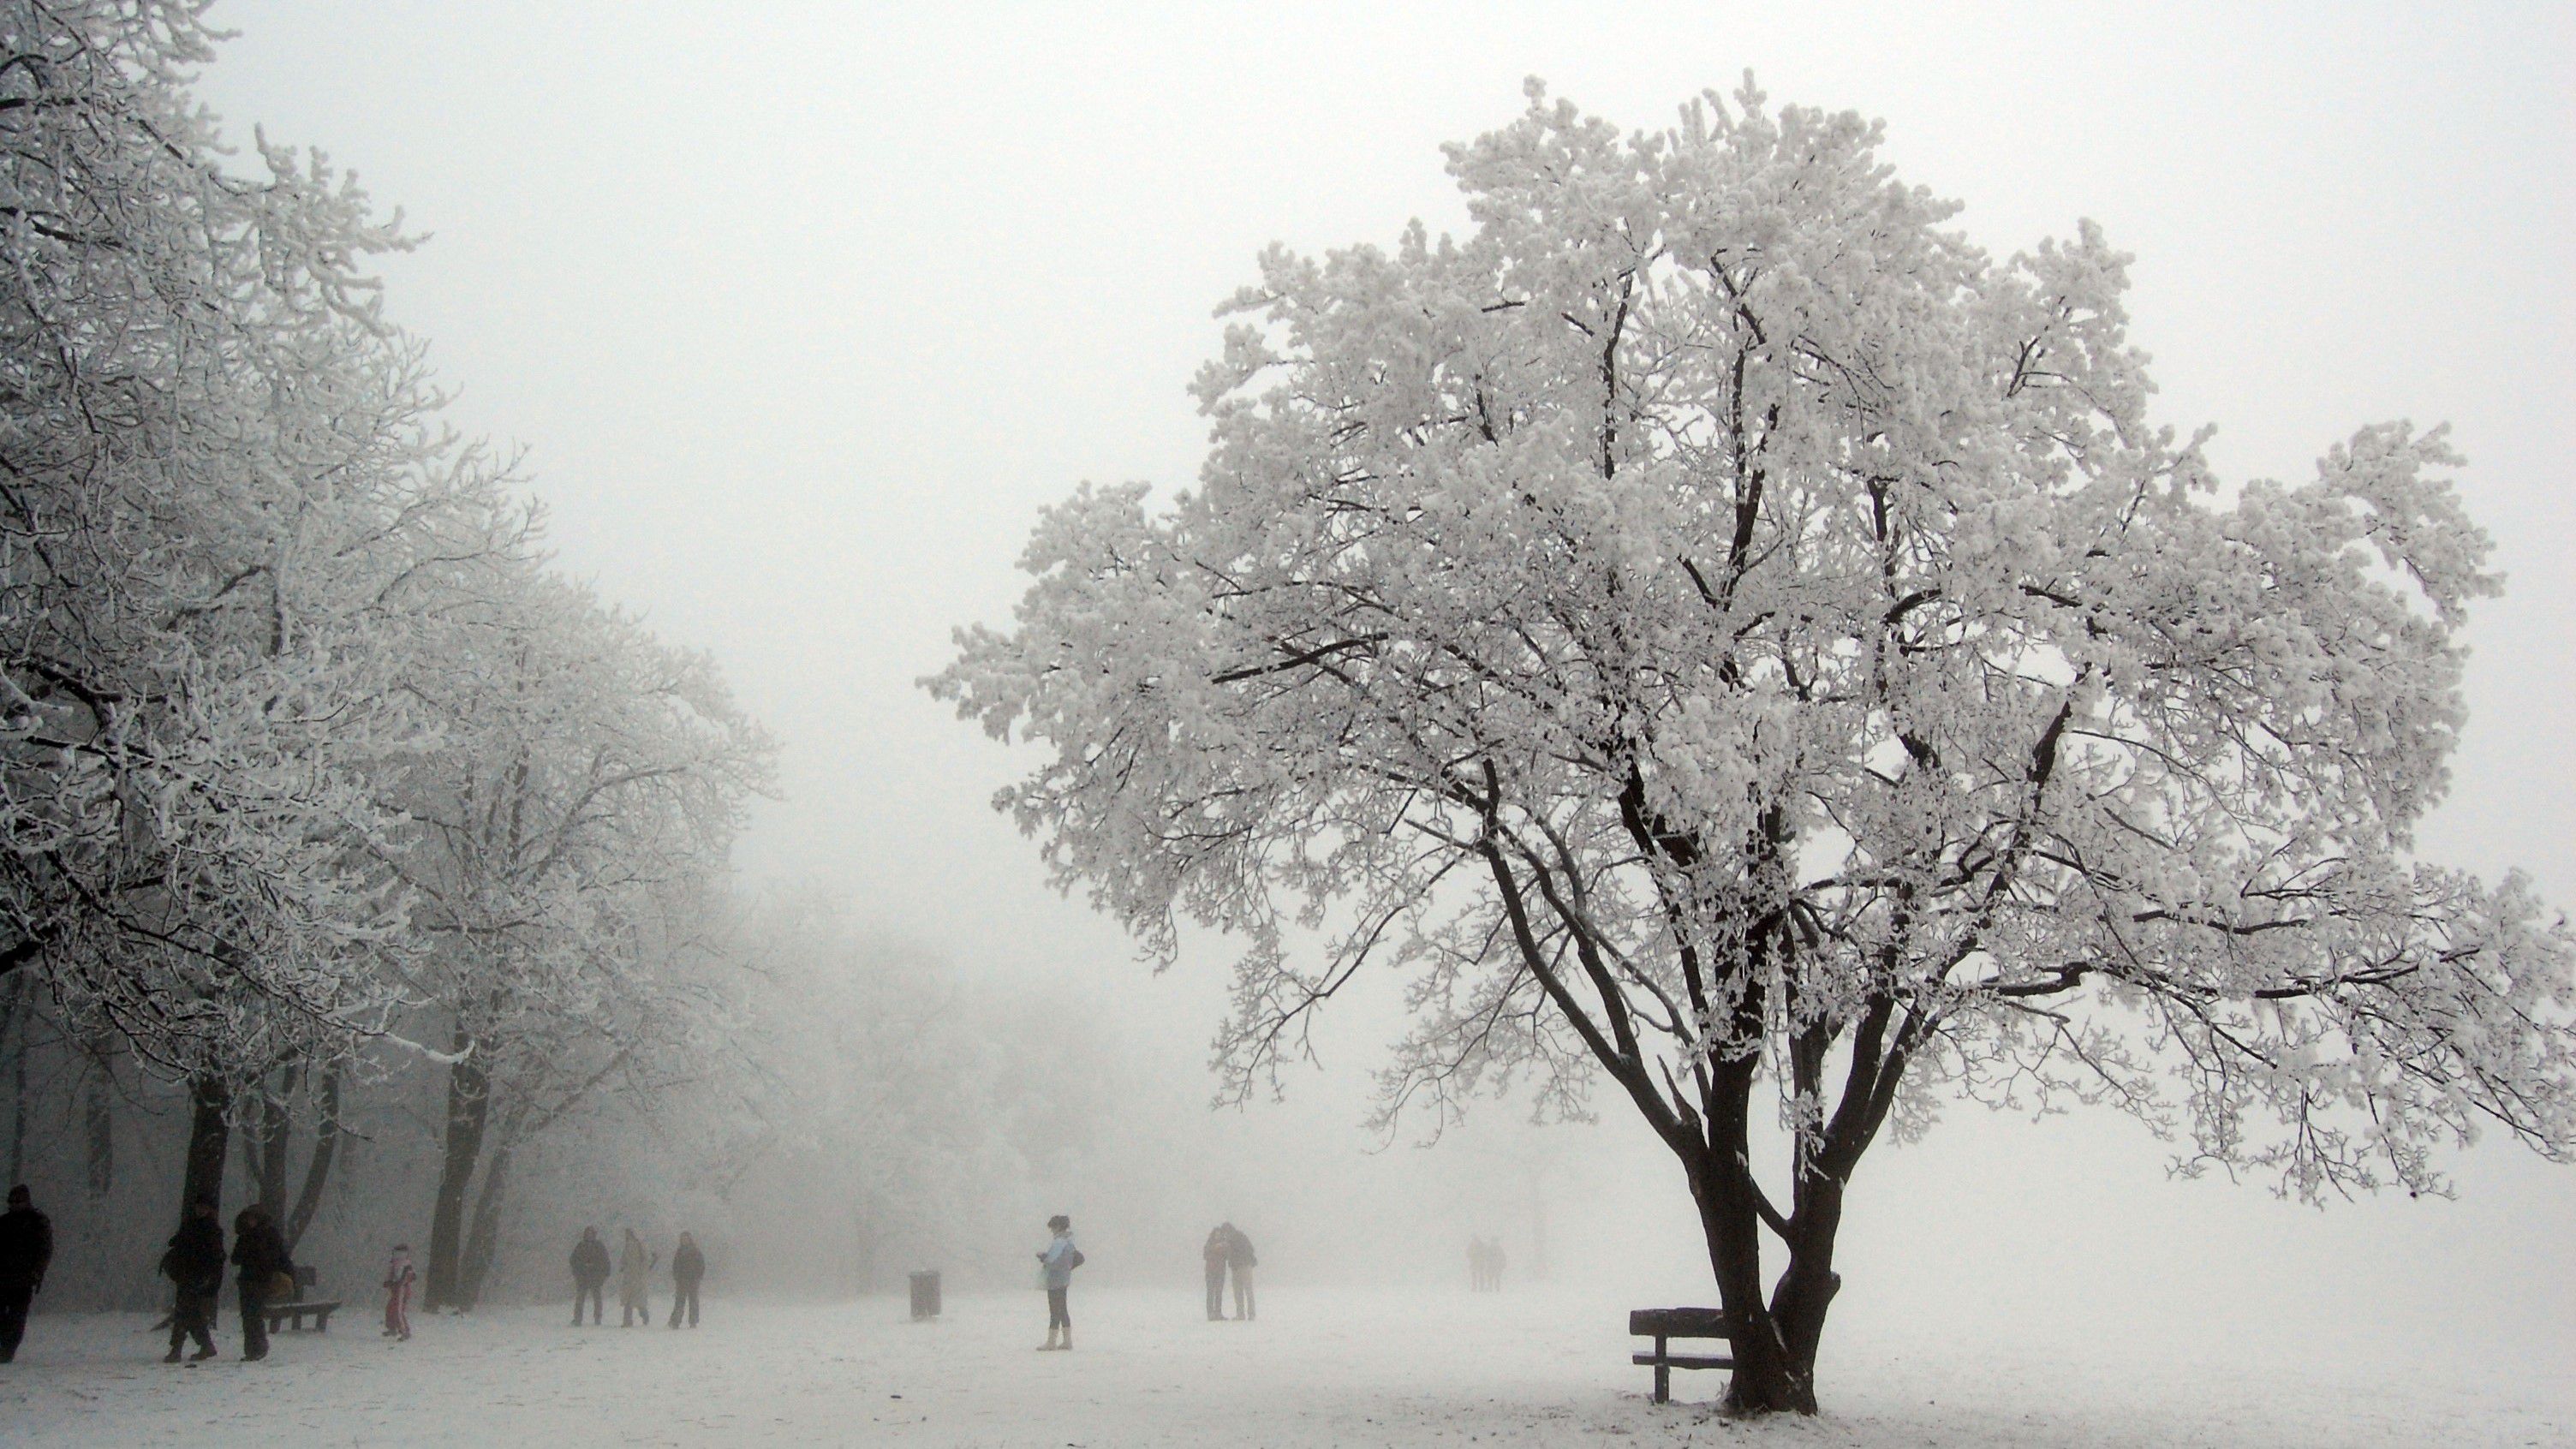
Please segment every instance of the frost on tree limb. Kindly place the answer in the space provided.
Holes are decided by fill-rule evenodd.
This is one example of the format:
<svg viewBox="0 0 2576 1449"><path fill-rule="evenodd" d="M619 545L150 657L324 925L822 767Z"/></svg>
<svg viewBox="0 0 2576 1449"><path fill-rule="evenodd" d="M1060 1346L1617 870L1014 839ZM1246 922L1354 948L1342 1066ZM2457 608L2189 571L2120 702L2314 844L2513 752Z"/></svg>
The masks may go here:
<svg viewBox="0 0 2576 1449"><path fill-rule="evenodd" d="M1304 257L1273 248L1197 390L1214 432L1199 488L1150 513L1141 486L1085 489L1044 514L1022 564L1035 577L1010 630L970 629L931 689L996 735L1038 741L1050 757L997 801L1039 838L1059 885L1080 885L1168 959L1180 914L1248 938L1220 1057L1237 1085L1270 1071L1306 1016L1367 962L1410 968L1414 1027L1384 1078L1389 1098L1449 1104L1501 1072L1602 1072L1679 1157L1695 1193L1734 1339L1737 1409L1808 1409L1846 1183L1878 1133L1920 1124L1932 1092L2101 1099L2188 1133L2194 1160L2273 1169L2294 1193L2438 1185L2430 1149L2498 1127L2556 1159L2576 1144L2569 941L2518 877L2495 887L2409 859L2410 829L2440 794L2459 726L2464 610L2499 585L2443 471L2457 464L2438 432L2374 425L2331 450L2306 484L2247 483L2223 504L2198 445L2147 423L2144 359L2124 341L2124 261L2095 229L1998 261L1943 228L1957 208L1896 181L1859 117L1707 97L1667 132L1625 136L1533 87L1517 123L1448 152L1474 231ZM1791 1161L1756 1176L1748 1140L1758 1086L1790 1127ZM1350 921L1315 968L1288 959L1284 927ZM1764 1230L1787 1249L1766 1293Z"/></svg>

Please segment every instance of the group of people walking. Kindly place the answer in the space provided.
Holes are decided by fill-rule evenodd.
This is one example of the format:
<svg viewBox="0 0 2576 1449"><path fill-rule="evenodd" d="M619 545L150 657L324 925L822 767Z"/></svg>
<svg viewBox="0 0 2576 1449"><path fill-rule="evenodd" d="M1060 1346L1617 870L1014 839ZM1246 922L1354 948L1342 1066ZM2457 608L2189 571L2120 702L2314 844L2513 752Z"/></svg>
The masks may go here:
<svg viewBox="0 0 2576 1449"><path fill-rule="evenodd" d="M1491 1292L1500 1291L1505 1264L1505 1252L1500 1242L1471 1237L1468 1252L1472 1291Z"/></svg>
<svg viewBox="0 0 2576 1449"><path fill-rule="evenodd" d="M661 1261L632 1226L625 1229L614 1264L596 1226L585 1228L569 1259L577 1291L572 1323L579 1327L585 1302L590 1307L594 1326L604 1321L603 1289L613 1273L619 1282L623 1326L651 1325L649 1298L651 1274ZM668 1327L699 1325L699 1291L705 1268L704 1257L691 1232L681 1232L669 1266L674 1291Z"/></svg>
<svg viewBox="0 0 2576 1449"><path fill-rule="evenodd" d="M1251 1322L1255 1317L1253 1271L1258 1262L1248 1236L1228 1221L1212 1229L1203 1247L1207 1317L1209 1321L1225 1321L1225 1292L1230 1274L1232 1283L1234 1320Z"/></svg>

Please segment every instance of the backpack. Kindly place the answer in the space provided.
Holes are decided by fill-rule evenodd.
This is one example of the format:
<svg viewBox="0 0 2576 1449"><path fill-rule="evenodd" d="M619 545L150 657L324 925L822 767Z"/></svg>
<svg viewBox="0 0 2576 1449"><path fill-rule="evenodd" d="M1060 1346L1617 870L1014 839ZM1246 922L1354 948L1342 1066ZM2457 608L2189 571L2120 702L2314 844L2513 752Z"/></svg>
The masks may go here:
<svg viewBox="0 0 2576 1449"><path fill-rule="evenodd" d="M1073 1250L1069 1260L1069 1267L1078 1268L1084 1265L1087 1260L1083 1252L1078 1247Z"/></svg>

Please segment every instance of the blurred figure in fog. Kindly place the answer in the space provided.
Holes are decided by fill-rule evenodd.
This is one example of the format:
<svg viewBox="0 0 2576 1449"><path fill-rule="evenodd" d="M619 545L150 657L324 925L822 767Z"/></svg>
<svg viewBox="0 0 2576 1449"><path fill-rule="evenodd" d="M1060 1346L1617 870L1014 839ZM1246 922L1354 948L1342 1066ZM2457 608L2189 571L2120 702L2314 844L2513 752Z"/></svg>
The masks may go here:
<svg viewBox="0 0 2576 1449"><path fill-rule="evenodd" d="M1222 1223L1211 1230L1203 1247L1206 1296L1206 1316L1209 1321L1223 1321L1225 1317L1225 1294L1232 1228L1230 1223Z"/></svg>
<svg viewBox="0 0 2576 1449"><path fill-rule="evenodd" d="M1227 1259L1232 1278L1235 1320L1250 1321L1255 1317L1254 1304L1253 1271L1257 1262L1250 1239L1241 1230L1229 1224L1226 1229L1229 1237Z"/></svg>
<svg viewBox="0 0 2576 1449"><path fill-rule="evenodd" d="M411 1336L408 1308L417 1275L411 1259L408 1244L399 1244L392 1250L382 1285L387 1293L383 1334L406 1342Z"/></svg>
<svg viewBox="0 0 2576 1449"><path fill-rule="evenodd" d="M243 1362L264 1360L268 1350L267 1303L281 1297L293 1302L295 1283L293 1265L281 1231L263 1207L253 1204L237 1214L231 1260L237 1267L237 1299L243 1327Z"/></svg>
<svg viewBox="0 0 2576 1449"><path fill-rule="evenodd" d="M586 1298L591 1308L593 1325L600 1323L603 1311L602 1290L611 1270L610 1260L595 1226L585 1228L581 1239L572 1251L570 1265L576 1284L576 1304L572 1322L575 1327L580 1325L583 1304Z"/></svg>
<svg viewBox="0 0 2576 1449"><path fill-rule="evenodd" d="M170 1320L170 1341L165 1363L179 1363L183 1342L192 1337L199 1347L191 1359L202 1360L216 1356L211 1336L225 1261L224 1238L214 1199L201 1197L192 1202L180 1229L170 1240L159 1270L176 1284L176 1297Z"/></svg>
<svg viewBox="0 0 2576 1449"><path fill-rule="evenodd" d="M1502 1242L1498 1239L1486 1244L1486 1292L1499 1292L1502 1286L1506 1263L1506 1255Z"/></svg>
<svg viewBox="0 0 2576 1449"><path fill-rule="evenodd" d="M1486 1247L1480 1236L1471 1235L1467 1250L1468 1263L1470 1268L1471 1292L1481 1292L1485 1290L1486 1274Z"/></svg>
<svg viewBox="0 0 2576 1449"><path fill-rule="evenodd" d="M704 1270L704 1258L690 1231L680 1233L673 1260L674 1298L668 1326L673 1329L680 1328L684 1306L688 1325L693 1328L698 1325L698 1293Z"/></svg>
<svg viewBox="0 0 2576 1449"><path fill-rule="evenodd" d="M1060 1214L1049 1218L1048 1225L1054 1236L1047 1248L1036 1255L1040 1265L1040 1281L1047 1294L1049 1309L1048 1339L1039 1351L1071 1350L1071 1326L1067 1298L1072 1272L1086 1260L1072 1238L1069 1216Z"/></svg>
<svg viewBox="0 0 2576 1449"><path fill-rule="evenodd" d="M48 1218L33 1207L29 1189L23 1183L9 1189L7 1211L0 1215L0 1364L12 1361L21 1341L33 1297L40 1288L52 1256L53 1240Z"/></svg>
<svg viewBox="0 0 2576 1449"><path fill-rule="evenodd" d="M658 1263L658 1254L650 1252L635 1230L629 1227L624 1230L624 1240L618 1257L618 1273L621 1290L622 1321L624 1326L632 1326L639 1320L648 1326L652 1315L649 1308L649 1274Z"/></svg>

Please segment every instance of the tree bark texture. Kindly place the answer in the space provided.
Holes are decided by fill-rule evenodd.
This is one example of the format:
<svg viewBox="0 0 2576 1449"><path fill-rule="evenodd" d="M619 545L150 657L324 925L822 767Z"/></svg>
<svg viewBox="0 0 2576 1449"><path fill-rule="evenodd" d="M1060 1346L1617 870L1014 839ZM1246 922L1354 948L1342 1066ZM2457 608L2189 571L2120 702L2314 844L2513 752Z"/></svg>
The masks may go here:
<svg viewBox="0 0 2576 1449"><path fill-rule="evenodd" d="M223 1174L229 1149L231 1096L229 1086L218 1076L203 1074L191 1080L191 1121L180 1207L183 1219L190 1204L202 1198L220 1206Z"/></svg>
<svg viewBox="0 0 2576 1449"><path fill-rule="evenodd" d="M466 1196L480 1162L489 1110L489 1080L481 1063L468 1052L472 1042L461 1027L455 1037L455 1050L464 1056L450 1068L447 1120L441 1173L435 1202L423 1301L426 1310L467 1306L462 1299L461 1257L466 1217Z"/></svg>
<svg viewBox="0 0 2576 1449"><path fill-rule="evenodd" d="M296 1245L316 1215L335 1160L339 1138L340 1071L336 1066L325 1070L319 1080L315 1106L316 1120L314 1145L297 1199L284 1224L284 1235L290 1250Z"/></svg>

